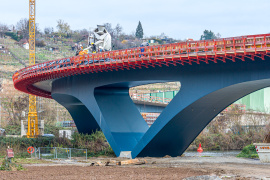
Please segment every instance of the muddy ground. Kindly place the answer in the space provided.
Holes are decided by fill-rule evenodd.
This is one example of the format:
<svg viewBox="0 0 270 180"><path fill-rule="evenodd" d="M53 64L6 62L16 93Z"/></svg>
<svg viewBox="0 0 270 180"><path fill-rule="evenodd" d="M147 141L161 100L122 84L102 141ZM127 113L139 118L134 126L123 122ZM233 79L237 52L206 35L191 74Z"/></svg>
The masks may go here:
<svg viewBox="0 0 270 180"><path fill-rule="evenodd" d="M114 164L109 164L109 166L90 166L92 162L105 162L113 158L97 158L89 159L88 162L60 161L54 161L49 163L35 164L23 164L26 170L9 172L0 171L0 179L10 180L11 179L60 179L74 179L78 180L83 179L181 179L189 177L205 175L216 176L222 179L270 179L270 163L260 163L259 160L247 159L232 157L178 157L176 158L143 158L147 160L147 164L137 165L130 165L118 166ZM120 159L114 158L116 160Z"/></svg>

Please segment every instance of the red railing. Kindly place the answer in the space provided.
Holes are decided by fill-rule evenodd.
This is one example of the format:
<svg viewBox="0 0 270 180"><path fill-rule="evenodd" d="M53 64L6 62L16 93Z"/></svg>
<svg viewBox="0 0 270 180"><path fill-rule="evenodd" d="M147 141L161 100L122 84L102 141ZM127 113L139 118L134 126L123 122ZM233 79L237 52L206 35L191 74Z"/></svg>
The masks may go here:
<svg viewBox="0 0 270 180"><path fill-rule="evenodd" d="M245 61L245 58L255 61L255 57L264 60L266 55L269 57L270 43L270 34L261 34L259 35L253 35L211 40L191 41L169 44L153 46L133 48L129 49L90 54L50 61L27 67L18 71L13 75L13 79L15 88L24 92L45 97L51 98L50 94L51 93L37 88L33 84L37 82L52 79L88 73L94 73L106 71L123 70L133 68L132 69L152 66L175 65L180 64L182 65L195 63L199 64L203 62L208 64L210 60L216 63L219 61L225 62L228 60L235 62L237 60Z"/></svg>

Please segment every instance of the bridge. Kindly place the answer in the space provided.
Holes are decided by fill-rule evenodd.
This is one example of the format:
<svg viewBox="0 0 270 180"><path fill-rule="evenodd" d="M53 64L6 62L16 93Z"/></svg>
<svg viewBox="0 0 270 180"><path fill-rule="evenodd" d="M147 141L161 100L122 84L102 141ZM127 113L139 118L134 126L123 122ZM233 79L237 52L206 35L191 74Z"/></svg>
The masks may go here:
<svg viewBox="0 0 270 180"><path fill-rule="evenodd" d="M269 53L270 47L270 34L261 34L211 40L191 41L154 46L136 48L85 55L61 59L42 63L19 70L13 75L13 79L15 88L26 93L54 99L65 107L74 119L79 132L84 133L90 133L100 128L118 157L128 153L130 157L148 156L157 157L168 155L177 156L182 154L189 145L213 118L230 104L246 95L270 85L270 57ZM166 107L152 126L148 127L129 95L129 88L150 83L170 82L171 81L181 81L181 90Z"/></svg>

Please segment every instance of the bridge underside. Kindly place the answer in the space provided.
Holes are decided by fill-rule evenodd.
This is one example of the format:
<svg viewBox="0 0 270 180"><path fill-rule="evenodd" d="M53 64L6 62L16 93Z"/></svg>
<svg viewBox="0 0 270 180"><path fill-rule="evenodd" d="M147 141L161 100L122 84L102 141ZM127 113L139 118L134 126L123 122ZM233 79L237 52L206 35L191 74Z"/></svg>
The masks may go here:
<svg viewBox="0 0 270 180"><path fill-rule="evenodd" d="M53 81L52 86L52 97L61 104L69 111L75 122L80 133L90 133L100 128L118 157L122 151L130 151L133 158L139 156L150 156L155 157L168 155L175 156L181 155L194 139L215 116L230 104L242 97L257 90L270 86L270 72L268 68L270 65L270 58L263 60L255 58L255 62L250 60L222 63L224 62L204 64L197 64L181 66L159 67L145 69L133 69L128 71L106 72L91 74L80 75L63 78ZM149 128L131 99L129 95L129 88L140 85L168 81L181 81L181 90L164 110L152 126Z"/></svg>

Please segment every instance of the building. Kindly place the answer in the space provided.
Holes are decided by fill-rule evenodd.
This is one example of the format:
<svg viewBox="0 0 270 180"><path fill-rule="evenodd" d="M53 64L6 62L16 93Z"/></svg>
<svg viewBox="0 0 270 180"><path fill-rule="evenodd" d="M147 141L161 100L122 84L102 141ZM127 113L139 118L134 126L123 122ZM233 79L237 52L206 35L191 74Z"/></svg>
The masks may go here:
<svg viewBox="0 0 270 180"><path fill-rule="evenodd" d="M28 42L23 44L23 48L28 49L29 49L29 43Z"/></svg>

